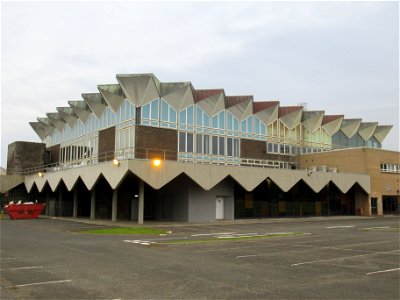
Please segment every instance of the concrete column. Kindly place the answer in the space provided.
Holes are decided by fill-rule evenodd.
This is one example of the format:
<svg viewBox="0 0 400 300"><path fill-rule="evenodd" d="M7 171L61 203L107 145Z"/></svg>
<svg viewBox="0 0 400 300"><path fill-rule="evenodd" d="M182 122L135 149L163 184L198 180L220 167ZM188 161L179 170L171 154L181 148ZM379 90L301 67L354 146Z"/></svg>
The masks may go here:
<svg viewBox="0 0 400 300"><path fill-rule="evenodd" d="M62 216L62 209L63 195L62 186L60 186L58 190L58 203L57 207L58 209L57 216Z"/></svg>
<svg viewBox="0 0 400 300"><path fill-rule="evenodd" d="M77 218L78 212L78 190L76 186L74 190L73 207L73 217L76 218Z"/></svg>
<svg viewBox="0 0 400 300"><path fill-rule="evenodd" d="M112 221L115 222L117 221L117 215L118 199L118 189L114 189L113 191L112 202Z"/></svg>
<svg viewBox="0 0 400 300"><path fill-rule="evenodd" d="M49 211L50 197L50 191L51 190L47 189L46 194L46 199L45 214L48 215L49 215L50 209Z"/></svg>
<svg viewBox="0 0 400 300"><path fill-rule="evenodd" d="M95 219L95 202L96 198L95 193L95 189L93 186L93 189L91 191L91 200L90 215L90 219L93 220Z"/></svg>
<svg viewBox="0 0 400 300"><path fill-rule="evenodd" d="M140 179L139 180L139 195L138 212L138 224L143 224L144 214L144 181Z"/></svg>
<svg viewBox="0 0 400 300"><path fill-rule="evenodd" d="M137 220L138 212L138 203L136 195L135 196L135 197L131 199L131 218L130 216L131 221Z"/></svg>

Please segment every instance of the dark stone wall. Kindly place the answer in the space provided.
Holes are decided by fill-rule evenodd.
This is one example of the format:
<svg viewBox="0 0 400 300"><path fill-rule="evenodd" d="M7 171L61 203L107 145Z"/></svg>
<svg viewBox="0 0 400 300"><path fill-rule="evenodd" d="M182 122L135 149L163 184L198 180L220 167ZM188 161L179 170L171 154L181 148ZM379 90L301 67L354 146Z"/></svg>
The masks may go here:
<svg viewBox="0 0 400 300"><path fill-rule="evenodd" d="M49 153L46 160L48 160L44 163L48 164L51 164L56 163L60 161L60 144L46 148L48 149L45 150Z"/></svg>
<svg viewBox="0 0 400 300"><path fill-rule="evenodd" d="M99 131L99 149L98 147L99 155L99 161L109 161L114 159L114 156L112 152L115 150L115 126L102 130Z"/></svg>
<svg viewBox="0 0 400 300"><path fill-rule="evenodd" d="M37 167L44 165L45 143L39 143L20 141L18 141L8 145L7 168L7 173L12 174L23 171L25 169Z"/></svg>
<svg viewBox="0 0 400 300"><path fill-rule="evenodd" d="M177 130L172 129L149 127L151 126L143 126L137 125L135 133L135 158L159 158L163 159L165 153L165 160L177 160L177 146L178 140Z"/></svg>
<svg viewBox="0 0 400 300"><path fill-rule="evenodd" d="M266 142L262 141L253 140L245 139L242 138L240 142L241 149L240 152L240 157L243 158L247 158L260 159L269 160L284 161L291 162L293 158L289 155L273 154L267 153L266 148Z"/></svg>

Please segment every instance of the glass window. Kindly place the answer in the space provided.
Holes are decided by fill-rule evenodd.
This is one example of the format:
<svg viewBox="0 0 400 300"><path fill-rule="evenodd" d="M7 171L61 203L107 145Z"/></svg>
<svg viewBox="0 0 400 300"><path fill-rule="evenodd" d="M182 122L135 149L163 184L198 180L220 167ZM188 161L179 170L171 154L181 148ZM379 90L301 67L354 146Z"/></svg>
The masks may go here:
<svg viewBox="0 0 400 300"><path fill-rule="evenodd" d="M216 136L212 136L212 154L214 155L218 155L218 137Z"/></svg>
<svg viewBox="0 0 400 300"><path fill-rule="evenodd" d="M197 134L196 137L196 153L203 153L202 144L203 140L203 136L201 134Z"/></svg>
<svg viewBox="0 0 400 300"><path fill-rule="evenodd" d="M218 115L216 115L212 117L212 127L214 128L218 128Z"/></svg>
<svg viewBox="0 0 400 300"><path fill-rule="evenodd" d="M219 128L221 129L225 129L225 112L223 111L222 110L219 114Z"/></svg>
<svg viewBox="0 0 400 300"><path fill-rule="evenodd" d="M239 157L240 154L239 149L239 139L234 139L234 156Z"/></svg>
<svg viewBox="0 0 400 300"><path fill-rule="evenodd" d="M227 112L227 130L233 130L233 123L232 116L230 112Z"/></svg>
<svg viewBox="0 0 400 300"><path fill-rule="evenodd" d="M168 114L169 112L168 105L163 99L161 102L161 120L164 121L168 121Z"/></svg>
<svg viewBox="0 0 400 300"><path fill-rule="evenodd" d="M176 112L171 106L169 109L170 122L172 123L176 123Z"/></svg>
<svg viewBox="0 0 400 300"><path fill-rule="evenodd" d="M210 118L208 114L204 113L203 116L204 117L204 121L203 126L206 127L210 127Z"/></svg>
<svg viewBox="0 0 400 300"><path fill-rule="evenodd" d="M225 137L219 137L219 155L224 155L225 153L224 149L225 147Z"/></svg>
<svg viewBox="0 0 400 300"><path fill-rule="evenodd" d="M179 115L179 120L180 124L186 124L186 110L184 110L180 112Z"/></svg>
<svg viewBox="0 0 400 300"><path fill-rule="evenodd" d="M141 111L142 115L141 114L142 118L147 119L151 118L150 117L150 103L148 103L143 106L142 107Z"/></svg>
<svg viewBox="0 0 400 300"><path fill-rule="evenodd" d="M193 152L193 134L191 133L187 133L187 145L186 152Z"/></svg>
<svg viewBox="0 0 400 300"><path fill-rule="evenodd" d="M198 106L196 109L196 125L200 127L203 125L203 116L202 118L203 114L202 111Z"/></svg>
<svg viewBox="0 0 400 300"><path fill-rule="evenodd" d="M193 105L187 108L187 124L192 125L194 124L194 114Z"/></svg>
<svg viewBox="0 0 400 300"><path fill-rule="evenodd" d="M158 120L158 99L157 99L151 102L151 119L154 120Z"/></svg>
<svg viewBox="0 0 400 300"><path fill-rule="evenodd" d="M186 152L186 136L185 132L179 132L179 151L182 152Z"/></svg>
<svg viewBox="0 0 400 300"><path fill-rule="evenodd" d="M247 133L252 133L253 124L252 123L252 117L250 116L247 120Z"/></svg>
<svg viewBox="0 0 400 300"><path fill-rule="evenodd" d="M204 135L203 138L204 150L204 154L208 154L210 153L209 149L210 151L209 146L209 135Z"/></svg>
<svg viewBox="0 0 400 300"><path fill-rule="evenodd" d="M227 138L227 156L233 156L233 139L231 138Z"/></svg>

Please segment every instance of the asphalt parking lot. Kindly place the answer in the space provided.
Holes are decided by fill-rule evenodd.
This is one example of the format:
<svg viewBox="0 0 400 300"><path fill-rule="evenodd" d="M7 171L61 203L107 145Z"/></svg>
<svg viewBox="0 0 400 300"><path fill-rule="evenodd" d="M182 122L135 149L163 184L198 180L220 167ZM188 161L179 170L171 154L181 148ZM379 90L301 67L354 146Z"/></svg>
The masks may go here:
<svg viewBox="0 0 400 300"><path fill-rule="evenodd" d="M400 278L399 217L379 217L373 218L343 217L314 219L276 220L176 226L159 226L172 233L154 236L112 235L95 235L79 233L81 229L105 227L101 225L41 218L34 220L1 220L0 266L1 270L1 299L176 299L222 298L237 299L396 299L400 297L399 286Z"/></svg>

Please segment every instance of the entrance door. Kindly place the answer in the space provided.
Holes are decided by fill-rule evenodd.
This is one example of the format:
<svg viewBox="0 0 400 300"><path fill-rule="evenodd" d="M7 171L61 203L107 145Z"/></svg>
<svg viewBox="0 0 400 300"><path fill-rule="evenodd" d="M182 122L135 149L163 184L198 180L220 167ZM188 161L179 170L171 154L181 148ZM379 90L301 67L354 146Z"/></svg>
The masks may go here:
<svg viewBox="0 0 400 300"><path fill-rule="evenodd" d="M223 197L217 197L216 200L216 218L217 220L221 220L224 219L224 201Z"/></svg>
<svg viewBox="0 0 400 300"><path fill-rule="evenodd" d="M373 215L377 215L377 198L371 198L371 214Z"/></svg>

